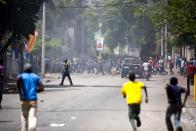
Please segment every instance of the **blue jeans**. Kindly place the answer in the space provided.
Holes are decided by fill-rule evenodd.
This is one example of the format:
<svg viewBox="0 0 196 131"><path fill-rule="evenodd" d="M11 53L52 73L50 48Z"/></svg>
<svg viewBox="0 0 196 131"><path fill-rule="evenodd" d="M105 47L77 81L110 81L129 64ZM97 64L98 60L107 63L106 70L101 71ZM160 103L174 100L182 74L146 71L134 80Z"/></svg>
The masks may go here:
<svg viewBox="0 0 196 131"><path fill-rule="evenodd" d="M180 126L180 121L181 113L181 109L175 104L170 104L167 109L166 114L166 122L167 130L170 131L174 131L173 124L172 126L171 116L174 115L174 120L176 129L178 129Z"/></svg>

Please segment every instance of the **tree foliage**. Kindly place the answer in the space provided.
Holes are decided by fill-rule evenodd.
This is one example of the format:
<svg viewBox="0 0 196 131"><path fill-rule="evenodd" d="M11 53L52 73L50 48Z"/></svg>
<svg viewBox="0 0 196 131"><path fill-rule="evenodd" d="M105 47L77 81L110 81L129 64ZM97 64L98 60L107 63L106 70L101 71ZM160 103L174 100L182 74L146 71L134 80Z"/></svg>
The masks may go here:
<svg viewBox="0 0 196 131"><path fill-rule="evenodd" d="M73 0L51 0L51 4L48 4L47 8L46 9L46 31L47 33L50 37L62 39L64 36L66 32L65 32L67 27L69 27L73 26L73 21L75 13L73 9L69 8L69 7L74 5Z"/></svg>
<svg viewBox="0 0 196 131"><path fill-rule="evenodd" d="M162 28L164 23L167 22L169 26L169 32L171 32L174 37L175 35L176 41L177 43L190 44L194 44L196 40L196 1L194 0L168 0L167 3L164 1L157 1L152 5L149 7L149 11L150 17L152 21L156 28L160 29Z"/></svg>
<svg viewBox="0 0 196 131"><path fill-rule="evenodd" d="M75 0L49 0L47 1L46 12L46 26L45 30L46 34L46 50L52 48L55 50L56 48L60 48L62 45L69 44L70 40L69 36L68 35L68 29L69 27L73 27L74 25L75 12L74 11L71 7L73 7L75 4ZM41 32L42 28L42 20L40 20L37 24L37 30L41 30L38 32ZM41 41L41 37L39 37L35 45L40 45ZM38 46L34 47L34 51L39 50ZM41 14L40 15L41 17Z"/></svg>
<svg viewBox="0 0 196 131"><path fill-rule="evenodd" d="M93 33L99 29L99 22L103 23L102 24L102 33L104 34L105 42L110 48L111 49L113 49L119 45L122 47L126 44L130 46L142 47L145 45L152 45L154 40L154 31L153 27L144 11L143 5L147 2L144 0L104 0L103 2L103 6L104 7L100 8L87 9L85 14L88 25L88 31L92 35L88 38L93 39ZM149 50L148 53L150 52Z"/></svg>
<svg viewBox="0 0 196 131"><path fill-rule="evenodd" d="M7 1L3 0L0 3L0 17L2 18L0 22L0 43L1 41L0 55L3 55L4 51L14 42L12 41L18 40L24 37L24 38L28 39L29 38L29 34L34 34L35 28L35 24L38 19L37 14L44 1L45 0L5 0ZM2 43L2 41L5 41L5 43Z"/></svg>

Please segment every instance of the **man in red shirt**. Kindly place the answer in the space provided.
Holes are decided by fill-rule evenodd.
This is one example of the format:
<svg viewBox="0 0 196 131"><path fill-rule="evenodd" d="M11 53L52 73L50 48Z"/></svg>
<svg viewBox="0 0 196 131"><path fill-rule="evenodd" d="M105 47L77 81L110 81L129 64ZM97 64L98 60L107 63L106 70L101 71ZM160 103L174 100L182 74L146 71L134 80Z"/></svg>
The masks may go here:
<svg viewBox="0 0 196 131"><path fill-rule="evenodd" d="M189 66L188 64L188 76L191 82L191 84L193 84L194 76L195 71L196 73L195 65L194 67L193 62L190 62Z"/></svg>
<svg viewBox="0 0 196 131"><path fill-rule="evenodd" d="M193 75L195 71L195 67L191 61L190 64L188 66L188 74L189 76L193 76Z"/></svg>

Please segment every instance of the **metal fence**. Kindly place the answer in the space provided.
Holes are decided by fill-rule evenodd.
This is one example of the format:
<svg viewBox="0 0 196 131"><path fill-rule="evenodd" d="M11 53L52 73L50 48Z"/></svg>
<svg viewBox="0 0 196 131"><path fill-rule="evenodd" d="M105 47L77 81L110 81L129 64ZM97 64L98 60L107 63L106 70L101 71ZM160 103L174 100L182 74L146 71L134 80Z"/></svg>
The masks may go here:
<svg viewBox="0 0 196 131"><path fill-rule="evenodd" d="M12 79L16 79L19 72L20 72L21 66L21 61L18 59L12 58L14 57L6 56L6 61L5 68L6 72L5 73L6 81L9 81L9 79L12 80Z"/></svg>

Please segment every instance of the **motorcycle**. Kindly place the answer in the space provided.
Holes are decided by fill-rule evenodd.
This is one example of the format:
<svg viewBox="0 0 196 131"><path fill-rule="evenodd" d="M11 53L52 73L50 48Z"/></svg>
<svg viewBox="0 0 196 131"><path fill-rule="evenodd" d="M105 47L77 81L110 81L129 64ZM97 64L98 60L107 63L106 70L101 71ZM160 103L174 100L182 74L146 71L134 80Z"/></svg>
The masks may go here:
<svg viewBox="0 0 196 131"><path fill-rule="evenodd" d="M151 76L150 72L148 71L144 71L144 79L145 77L146 81L150 81L149 80Z"/></svg>

